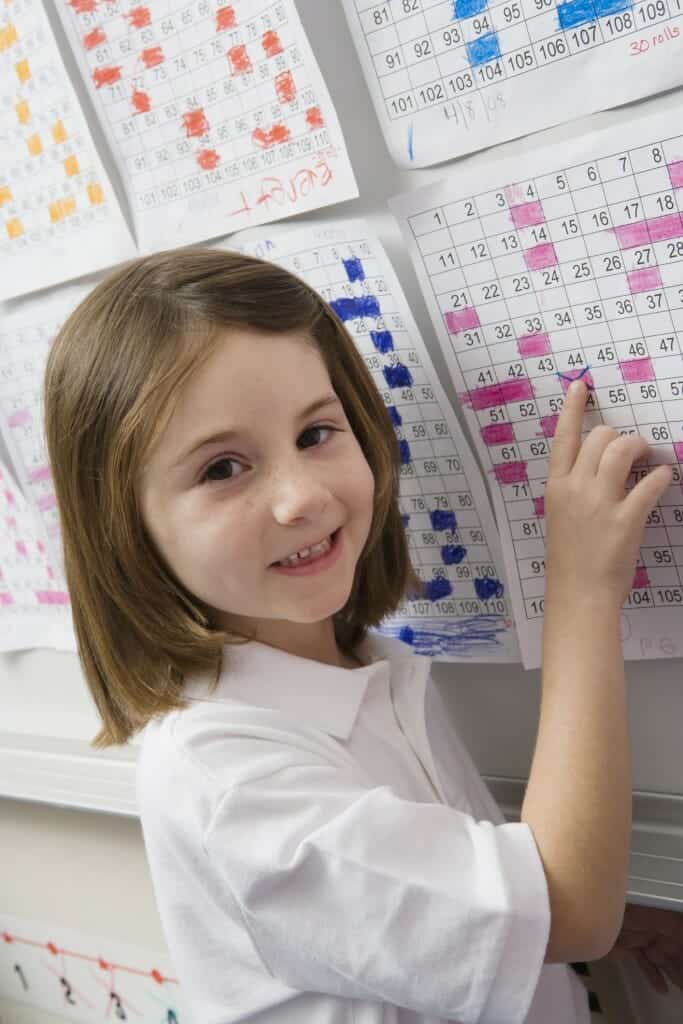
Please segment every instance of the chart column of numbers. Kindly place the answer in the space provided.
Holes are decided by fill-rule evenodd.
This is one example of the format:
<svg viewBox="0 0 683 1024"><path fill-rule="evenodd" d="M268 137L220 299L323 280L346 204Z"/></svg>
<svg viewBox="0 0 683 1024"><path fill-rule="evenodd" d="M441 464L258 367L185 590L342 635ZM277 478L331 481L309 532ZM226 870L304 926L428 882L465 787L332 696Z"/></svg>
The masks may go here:
<svg viewBox="0 0 683 1024"><path fill-rule="evenodd" d="M466 389L462 397L478 423L479 439L505 504L528 618L541 616L544 579L543 542L543 496L549 448L566 389L574 378L584 378L590 390L585 429L604 421L622 433L641 433L651 446L650 463L674 462L674 482L648 520L628 608L683 604L683 507L680 463L683 459L683 371L679 333L683 328L683 220L681 212L683 165L680 139L609 156L423 212L409 219ZM630 486L648 469L636 466Z"/></svg>

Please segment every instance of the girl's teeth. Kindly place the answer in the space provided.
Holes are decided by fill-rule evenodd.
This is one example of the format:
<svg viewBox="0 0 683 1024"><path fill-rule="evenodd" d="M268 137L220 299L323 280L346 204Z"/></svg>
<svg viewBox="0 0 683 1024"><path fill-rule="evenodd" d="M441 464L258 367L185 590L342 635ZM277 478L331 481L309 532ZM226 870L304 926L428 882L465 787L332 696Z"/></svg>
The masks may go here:
<svg viewBox="0 0 683 1024"><path fill-rule="evenodd" d="M323 554L332 546L329 538L326 539L313 547L303 549L295 554L281 560L279 564L286 565L295 565L300 561L310 557L316 557Z"/></svg>

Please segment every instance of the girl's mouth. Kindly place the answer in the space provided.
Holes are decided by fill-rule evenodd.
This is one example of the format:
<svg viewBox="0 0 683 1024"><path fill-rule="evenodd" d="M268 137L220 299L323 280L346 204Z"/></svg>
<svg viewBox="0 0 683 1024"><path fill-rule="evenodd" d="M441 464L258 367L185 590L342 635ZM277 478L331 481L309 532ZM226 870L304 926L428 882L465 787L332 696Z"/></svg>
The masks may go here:
<svg viewBox="0 0 683 1024"><path fill-rule="evenodd" d="M341 551L341 527L327 538L315 545L283 560L273 564L269 567L282 574L299 576L304 575L312 575L325 570L333 565L337 560Z"/></svg>

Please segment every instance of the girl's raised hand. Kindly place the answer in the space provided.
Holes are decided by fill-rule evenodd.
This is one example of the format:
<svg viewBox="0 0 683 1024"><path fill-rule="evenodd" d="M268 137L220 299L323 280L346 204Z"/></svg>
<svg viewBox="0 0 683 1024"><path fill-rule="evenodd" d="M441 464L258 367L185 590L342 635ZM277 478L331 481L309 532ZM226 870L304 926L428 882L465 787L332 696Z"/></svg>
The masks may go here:
<svg viewBox="0 0 683 1024"><path fill-rule="evenodd" d="M614 429L604 425L595 427L581 444L582 422L588 390L583 382L575 380L567 391L552 445L545 496L546 536L546 593L553 602L600 599L614 602L620 608L631 589L645 522L651 510L672 481L672 467L661 464L645 476L628 492L625 487L633 464L648 453L648 443L639 435L620 436Z"/></svg>

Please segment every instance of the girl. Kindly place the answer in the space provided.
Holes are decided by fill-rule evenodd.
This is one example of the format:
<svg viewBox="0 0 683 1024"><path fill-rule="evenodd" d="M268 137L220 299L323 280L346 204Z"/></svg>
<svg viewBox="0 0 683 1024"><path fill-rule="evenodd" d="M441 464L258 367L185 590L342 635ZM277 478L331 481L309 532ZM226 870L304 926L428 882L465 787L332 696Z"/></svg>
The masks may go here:
<svg viewBox="0 0 683 1024"><path fill-rule="evenodd" d="M624 670L619 637L619 609L629 591L646 516L671 480L671 468L659 467L626 492L631 463L647 454L645 441L599 426L580 444L586 388L573 384L557 426L547 487L547 581L542 708L536 747L520 823L506 823L448 719L429 676L429 663L402 644L370 633L414 583L398 508L398 454L390 418L359 353L332 310L303 282L275 265L227 252L187 248L133 260L98 285L65 323L50 352L45 381L46 435L62 523L65 563L81 664L103 722L94 746L119 745L145 726L138 775L138 795L147 854L167 942L196 1023L434 1024L442 1020L484 1024L586 1024L586 992L566 963L603 956L614 943L623 916L630 831L630 774Z"/></svg>

